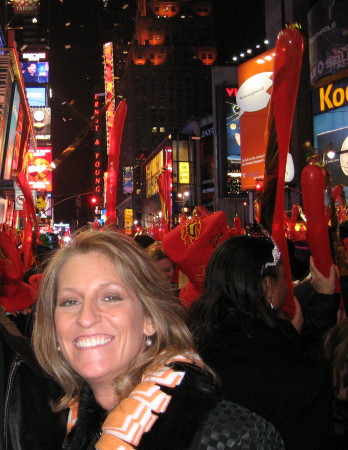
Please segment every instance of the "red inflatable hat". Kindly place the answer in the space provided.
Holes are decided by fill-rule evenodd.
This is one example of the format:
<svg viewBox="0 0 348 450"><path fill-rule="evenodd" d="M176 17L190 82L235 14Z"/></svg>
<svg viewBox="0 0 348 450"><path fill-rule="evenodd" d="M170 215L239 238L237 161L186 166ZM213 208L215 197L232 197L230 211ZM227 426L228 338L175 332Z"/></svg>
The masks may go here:
<svg viewBox="0 0 348 450"><path fill-rule="evenodd" d="M165 252L169 257L188 278L192 285L188 287L187 291L191 293L187 297L187 302L191 302L193 296L198 296L202 290L205 276L206 266L215 248L222 242L228 238L227 223L225 214L221 211L205 216L197 216L187 220L179 225L168 233L163 238L163 248ZM186 294L184 289L180 296L185 303L185 300L181 297Z"/></svg>
<svg viewBox="0 0 348 450"><path fill-rule="evenodd" d="M22 280L23 274L23 264L21 260L19 252L16 246L6 232L0 230L0 270L1 284L5 284L9 281L17 281Z"/></svg>
<svg viewBox="0 0 348 450"><path fill-rule="evenodd" d="M33 291L30 285L24 282L20 282L16 283L10 283L5 286L0 286L0 303L6 310L8 312L20 311L28 308L33 305L34 301Z"/></svg>
<svg viewBox="0 0 348 450"><path fill-rule="evenodd" d="M33 292L34 299L35 299L38 293L38 292L42 278L43 278L43 273L37 273L39 274L34 274L29 277L29 280L28 280Z"/></svg>

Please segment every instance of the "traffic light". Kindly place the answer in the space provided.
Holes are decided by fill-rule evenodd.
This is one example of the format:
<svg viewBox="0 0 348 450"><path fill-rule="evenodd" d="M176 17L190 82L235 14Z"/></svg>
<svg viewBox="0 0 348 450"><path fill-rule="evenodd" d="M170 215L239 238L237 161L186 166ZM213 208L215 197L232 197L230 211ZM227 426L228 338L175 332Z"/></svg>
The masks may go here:
<svg viewBox="0 0 348 450"><path fill-rule="evenodd" d="M257 193L261 193L262 189L263 189L263 185L262 183L258 181L255 186L255 190Z"/></svg>
<svg viewBox="0 0 348 450"><path fill-rule="evenodd" d="M93 206L97 206L98 204L99 199L98 198L96 195L92 195L89 199L91 205Z"/></svg>

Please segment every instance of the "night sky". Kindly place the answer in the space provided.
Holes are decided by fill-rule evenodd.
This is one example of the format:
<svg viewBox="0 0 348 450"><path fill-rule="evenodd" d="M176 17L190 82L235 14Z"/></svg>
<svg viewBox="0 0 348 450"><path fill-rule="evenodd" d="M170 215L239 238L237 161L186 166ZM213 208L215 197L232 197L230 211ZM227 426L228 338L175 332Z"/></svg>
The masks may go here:
<svg viewBox="0 0 348 450"><path fill-rule="evenodd" d="M53 93L50 103L52 110L52 135L53 157L55 157L70 144L77 135L84 129L93 113L93 93L104 91L103 83L102 48L103 42L119 40L131 40L136 6L136 1L109 0L108 17L101 15L103 0L49 0L47 15L49 21L50 71L50 83ZM262 42L265 36L264 23L263 0L213 0L217 18L216 22L219 63L223 64L235 54L245 50L249 46ZM93 136L90 134L77 149L53 173L53 194L56 203L69 194L88 192L92 190ZM75 199L63 202L55 208L55 221L69 222L76 217ZM88 204L88 196L82 198L84 207L80 212L80 224L92 218L92 208Z"/></svg>

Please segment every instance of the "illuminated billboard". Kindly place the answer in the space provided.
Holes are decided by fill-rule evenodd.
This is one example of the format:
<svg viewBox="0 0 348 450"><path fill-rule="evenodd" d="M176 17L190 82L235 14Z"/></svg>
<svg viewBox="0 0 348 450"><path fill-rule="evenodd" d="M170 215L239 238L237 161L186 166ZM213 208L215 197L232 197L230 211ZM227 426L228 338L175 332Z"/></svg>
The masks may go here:
<svg viewBox="0 0 348 450"><path fill-rule="evenodd" d="M270 102L273 79L274 49L272 49L256 57L251 59L238 67L238 81L239 87L237 97L237 103L240 109L239 113L240 127L241 159L241 190L254 189L256 184L256 180L264 176L264 171L266 148L265 133Z"/></svg>
<svg viewBox="0 0 348 450"><path fill-rule="evenodd" d="M13 9L15 14L30 15L35 15L39 13L40 9L40 0L13 0Z"/></svg>
<svg viewBox="0 0 348 450"><path fill-rule="evenodd" d="M145 168L146 180L146 199L158 193L158 187L157 178L160 174L164 166L164 151L162 150L155 156L150 160L148 164L147 163Z"/></svg>
<svg viewBox="0 0 348 450"><path fill-rule="evenodd" d="M28 153L29 160L28 165L28 182L31 188L31 189L35 189L48 192L52 192L52 171L50 165L52 161L52 147L47 146L45 147L39 147L35 150L31 148Z"/></svg>
<svg viewBox="0 0 348 450"><path fill-rule="evenodd" d="M315 3L308 13L309 54L310 62L310 71L311 81L313 85L319 80L327 75L332 74L344 69L348 68L347 45L347 34L348 12L346 0L337 0L330 2L320 0Z"/></svg>
<svg viewBox="0 0 348 450"><path fill-rule="evenodd" d="M330 83L313 90L313 110L314 146L322 157L328 170L330 171L332 180L332 185L342 184L348 187L348 87L348 78L335 83Z"/></svg>
<svg viewBox="0 0 348 450"><path fill-rule="evenodd" d="M129 194L133 193L133 167L129 166L127 166L123 168L123 191L125 194Z"/></svg>
<svg viewBox="0 0 348 450"><path fill-rule="evenodd" d="M36 139L39 140L51 140L51 108L30 108L32 116Z"/></svg>
<svg viewBox="0 0 348 450"><path fill-rule="evenodd" d="M30 107L45 107L46 105L46 88L44 87L27 87L25 88L26 92L28 101Z"/></svg>
<svg viewBox="0 0 348 450"><path fill-rule="evenodd" d="M23 62L20 63L23 77L25 83L49 83L49 63L46 61L29 61Z"/></svg>

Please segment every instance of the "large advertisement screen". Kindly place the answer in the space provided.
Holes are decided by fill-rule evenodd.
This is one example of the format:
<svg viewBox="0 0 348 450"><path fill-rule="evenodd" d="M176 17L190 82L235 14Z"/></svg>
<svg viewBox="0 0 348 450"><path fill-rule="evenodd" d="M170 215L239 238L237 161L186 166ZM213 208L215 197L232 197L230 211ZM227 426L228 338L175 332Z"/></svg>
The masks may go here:
<svg viewBox="0 0 348 450"><path fill-rule="evenodd" d="M7 179L11 179L11 172L14 167L13 166L15 160L19 150L20 138L21 137L20 132L22 130L17 128L22 126L22 122L19 121L20 103L20 96L19 91L17 85L16 85L13 93L11 114L8 121L8 125L6 133L6 140L7 150L5 154L6 159L3 165L2 170L2 178Z"/></svg>
<svg viewBox="0 0 348 450"><path fill-rule="evenodd" d="M347 0L336 0L329 2L326 0L318 0L308 14L309 44L310 68L311 81L313 85L321 78L327 75L348 67L348 50L347 31L348 15Z"/></svg>
<svg viewBox="0 0 348 450"><path fill-rule="evenodd" d="M45 107L46 105L46 88L44 87L27 87L25 88L26 92L28 101L30 107Z"/></svg>
<svg viewBox="0 0 348 450"><path fill-rule="evenodd" d="M240 131L241 157L241 186L242 190L254 189L258 179L264 176L265 155L266 151L265 133L267 125L267 120L270 102L273 79L274 49L272 49L246 62L238 67L238 81L239 87L237 97L237 102L239 109Z"/></svg>
<svg viewBox="0 0 348 450"><path fill-rule="evenodd" d="M21 67L23 78L25 83L49 83L49 63L46 61L29 61L27 62L21 62Z"/></svg>
<svg viewBox="0 0 348 450"><path fill-rule="evenodd" d="M30 148L28 154L29 158L28 169L28 181L31 189L35 189L48 192L52 192L52 171L50 165L52 161L52 147L48 146L46 147L37 147L35 152L35 150Z"/></svg>
<svg viewBox="0 0 348 450"><path fill-rule="evenodd" d="M342 184L348 187L348 99L345 94L348 90L348 78L335 83L330 83L317 89L313 90L313 108L314 116L313 120L314 136L314 146L323 159L326 167L331 172L332 185Z"/></svg>
<svg viewBox="0 0 348 450"><path fill-rule="evenodd" d="M32 115L35 134L37 140L44 140L46 141L51 139L51 108L31 108L31 113Z"/></svg>

